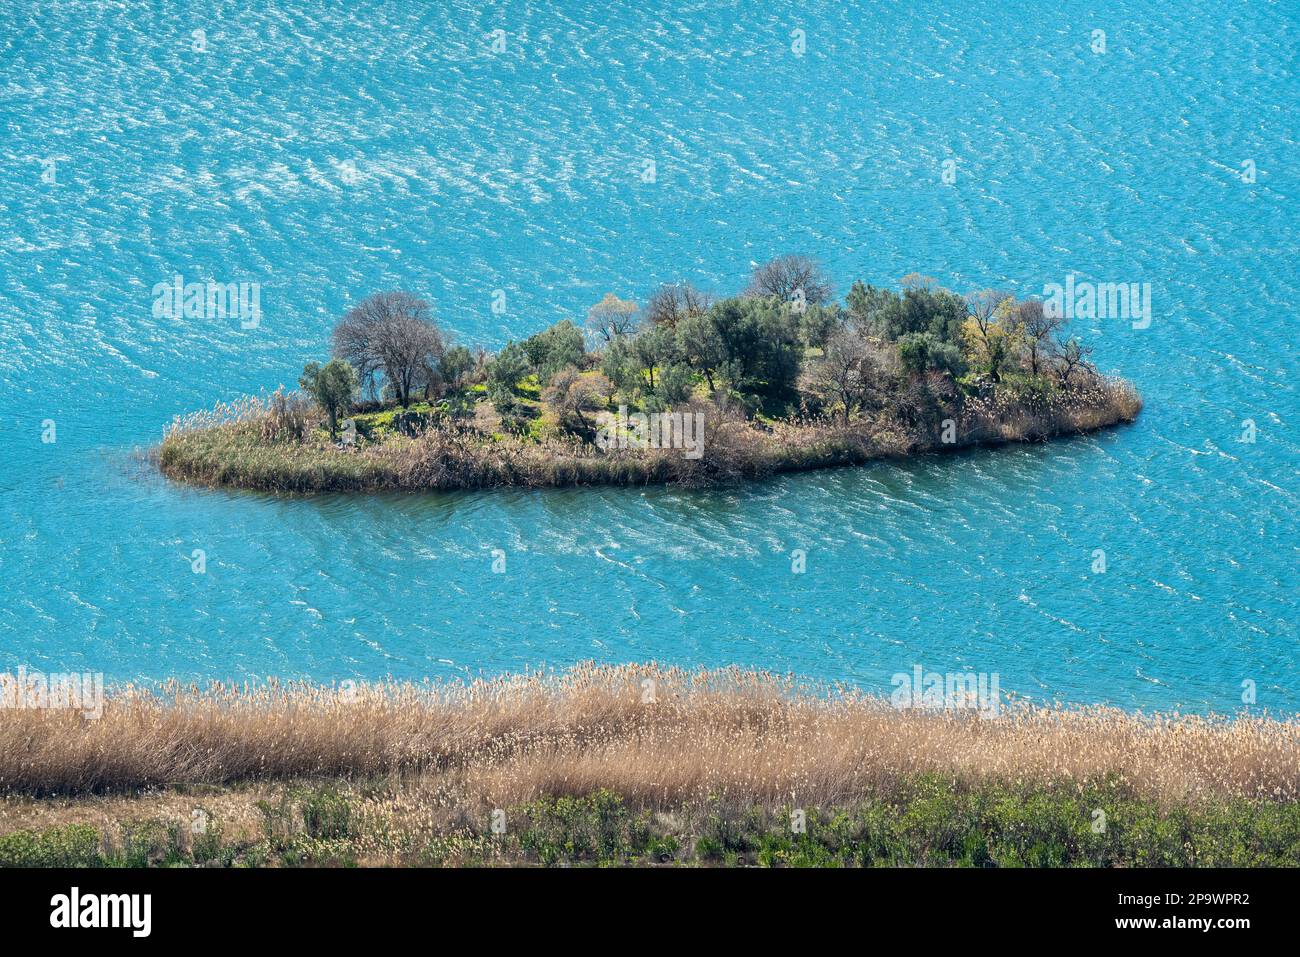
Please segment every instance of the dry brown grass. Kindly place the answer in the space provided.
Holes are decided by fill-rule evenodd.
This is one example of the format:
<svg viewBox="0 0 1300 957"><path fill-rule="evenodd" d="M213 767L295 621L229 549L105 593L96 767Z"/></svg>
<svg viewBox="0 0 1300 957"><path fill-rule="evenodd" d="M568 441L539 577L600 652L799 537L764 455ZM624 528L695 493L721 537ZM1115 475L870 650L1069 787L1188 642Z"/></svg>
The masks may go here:
<svg viewBox="0 0 1300 957"><path fill-rule="evenodd" d="M765 673L688 672L649 665L588 666L566 672L449 684L375 684L343 692L307 685L122 690L110 696L98 721L67 710L0 711L0 789L14 795L81 795L184 784L232 785L324 777L363 779L397 775L420 783L420 792L459 806L496 806L607 788L640 805L666 808L712 796L752 806L792 800L829 807L884 793L909 776L933 771L959 782L1074 786L1111 777L1142 798L1170 802L1213 796L1293 802L1300 791L1300 724L1261 718L1145 717L1107 708L1059 710L1007 705L995 720L967 712L928 713L897 711L882 699L847 690L806 688ZM652 681L655 701L642 700Z"/></svg>

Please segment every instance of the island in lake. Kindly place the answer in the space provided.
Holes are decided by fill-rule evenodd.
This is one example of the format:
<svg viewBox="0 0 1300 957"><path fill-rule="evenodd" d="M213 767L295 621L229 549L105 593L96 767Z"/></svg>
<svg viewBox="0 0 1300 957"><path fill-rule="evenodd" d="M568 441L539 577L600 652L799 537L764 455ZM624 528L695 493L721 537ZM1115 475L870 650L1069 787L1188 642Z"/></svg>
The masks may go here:
<svg viewBox="0 0 1300 957"><path fill-rule="evenodd" d="M174 479L203 484L289 492L446 489L666 483L705 487L773 474L969 447L1082 433L1135 420L1143 403L1131 383L1101 374L1052 303L989 289L961 296L918 274L904 277L900 292L855 281L841 304L818 265L806 256L785 255L755 268L749 286L737 296L717 298L685 283L663 285L642 306L609 293L589 310L582 326L566 319L494 353L457 344L434 320L429 302L406 292L377 292L353 306L332 330L332 359L306 364L295 391L281 390L179 418L169 427L157 455L161 470Z"/></svg>

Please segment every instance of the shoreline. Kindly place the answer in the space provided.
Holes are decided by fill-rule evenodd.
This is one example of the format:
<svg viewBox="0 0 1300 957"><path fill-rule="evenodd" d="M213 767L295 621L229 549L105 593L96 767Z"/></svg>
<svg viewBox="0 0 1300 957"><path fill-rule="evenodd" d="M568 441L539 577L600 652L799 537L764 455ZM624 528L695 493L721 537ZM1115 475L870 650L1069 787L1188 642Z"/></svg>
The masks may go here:
<svg viewBox="0 0 1300 957"><path fill-rule="evenodd" d="M249 399L231 421L172 431L155 450L158 469L168 478L191 486L302 494L444 491L666 485L697 487L728 486L773 476L1025 443L1041 443L1135 423L1143 404L1135 389L1122 379L1102 378L1097 400L1072 410L1045 410L1016 406L993 417L958 404L946 415L901 435L894 422L810 423L775 422L763 426L710 412L702 456L691 460L676 449L598 449L587 441L547 439L537 442L443 422L410 436L396 435L364 448L340 449L329 443L265 442L256 436L266 428L259 420L273 413ZM944 421L960 423L953 442L940 438Z"/></svg>
<svg viewBox="0 0 1300 957"><path fill-rule="evenodd" d="M882 697L736 669L690 671L647 665L597 666L463 682L361 684L340 689L306 684L183 686L111 693L98 721L66 710L17 710L0 729L0 865L53 866L533 865L734 866L1201 866L1245 861L1258 866L1300 866L1300 723L1248 714L1227 718L1134 714L1107 707L1051 708L1014 702L986 714L967 701L938 707L901 707Z"/></svg>
<svg viewBox="0 0 1300 957"><path fill-rule="evenodd" d="M1101 374L1057 305L991 288L958 295L927 277L909 273L898 292L855 280L840 304L816 260L789 253L754 267L748 288L722 299L684 283L660 285L642 305L610 293L589 308L582 327L567 318L496 351L468 348L436 322L431 302L401 290L373 293L356 302L333 326L329 361L307 361L295 391L278 391L178 417L166 430L156 458L163 475L195 485L299 493L650 485L723 486L776 474L1089 432L1137 419L1143 401L1131 382Z"/></svg>

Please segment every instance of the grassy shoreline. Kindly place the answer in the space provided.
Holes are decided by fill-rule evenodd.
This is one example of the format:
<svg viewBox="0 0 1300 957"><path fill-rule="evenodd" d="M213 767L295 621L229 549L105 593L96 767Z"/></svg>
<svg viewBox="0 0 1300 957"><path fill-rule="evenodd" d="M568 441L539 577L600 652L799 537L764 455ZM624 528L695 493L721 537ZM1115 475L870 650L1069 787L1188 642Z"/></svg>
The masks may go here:
<svg viewBox="0 0 1300 957"><path fill-rule="evenodd" d="M1131 385L1121 380L1102 378L1063 397L952 401L936 408L925 422L904 422L884 415L843 424L828 419L757 422L704 403L686 406L686 412L704 415L703 454L696 460L676 449L602 449L572 436L524 437L496 432L476 424L433 419L414 434L388 433L380 440L345 449L288 421L281 394L262 400L252 399L183 421L168 432L157 452L158 467L168 478L197 485L295 493L564 487L568 486L673 484L688 487L712 487L784 473L861 464L873 461L1077 435L1135 421L1143 402ZM945 436L945 422L952 422L952 435Z"/></svg>
<svg viewBox="0 0 1300 957"><path fill-rule="evenodd" d="M1300 723L1248 716L1227 719L1139 715L1107 708L1053 709L1007 704L996 719L968 711L900 711L881 698L741 671L693 672L630 664L453 684L382 684L334 689L305 685L127 690L110 696L98 721L67 710L11 710L0 729L0 864L419 864L746 864L988 866L1300 865Z"/></svg>

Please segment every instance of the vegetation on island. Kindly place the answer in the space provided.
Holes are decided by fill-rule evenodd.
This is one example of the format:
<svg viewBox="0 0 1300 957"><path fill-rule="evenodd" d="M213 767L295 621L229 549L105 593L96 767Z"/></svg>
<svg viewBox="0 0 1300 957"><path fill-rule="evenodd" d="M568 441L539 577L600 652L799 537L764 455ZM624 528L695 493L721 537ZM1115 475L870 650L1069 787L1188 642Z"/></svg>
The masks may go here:
<svg viewBox="0 0 1300 957"><path fill-rule="evenodd" d="M959 296L922 276L907 276L898 292L855 281L841 304L817 264L802 256L784 256L756 268L745 292L718 299L686 283L663 285L642 306L609 293L589 309L582 327L567 319L492 353L460 344L434 321L429 303L406 292L375 293L351 308L333 329L331 360L307 364L296 391L243 400L175 420L159 449L165 474L194 482L291 491L663 483L708 485L771 474L980 444L1038 440L1134 420L1142 404L1131 384L1101 375L1066 323L1037 301L990 289ZM700 455L684 455L680 443L647 441L638 416L668 412L700 423Z"/></svg>
<svg viewBox="0 0 1300 957"><path fill-rule="evenodd" d="M1300 725L1245 713L1233 719L1141 715L1110 708L1048 708L1006 702L994 717L972 709L897 708L884 698L735 670L689 672L650 665L586 666L569 671L449 683L322 686L295 684L124 689L109 695L96 722L70 709L18 709L0 728L0 866L203 866L572 864L821 866L1300 866Z"/></svg>

